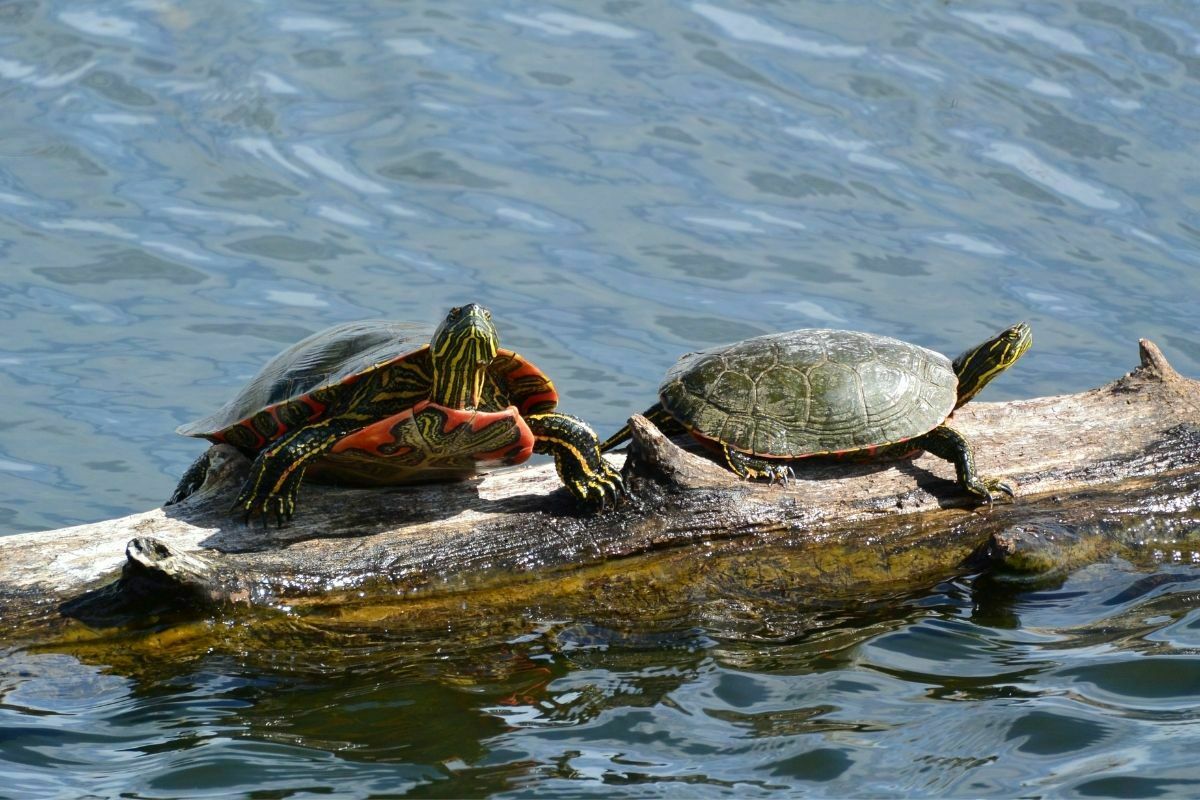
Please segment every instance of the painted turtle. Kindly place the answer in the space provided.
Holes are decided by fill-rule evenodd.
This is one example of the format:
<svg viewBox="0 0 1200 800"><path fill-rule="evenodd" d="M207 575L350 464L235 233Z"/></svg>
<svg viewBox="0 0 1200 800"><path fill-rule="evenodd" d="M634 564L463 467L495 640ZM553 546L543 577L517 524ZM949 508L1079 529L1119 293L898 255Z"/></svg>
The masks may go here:
<svg viewBox="0 0 1200 800"><path fill-rule="evenodd" d="M668 372L659 390L660 401L644 414L668 435L687 430L703 444L720 452L728 468L744 479L786 480L792 473L788 462L812 456L846 456L854 458L897 458L924 450L954 463L960 485L989 504L995 491L1013 497L1014 487L1004 480L982 478L976 473L971 445L946 422L953 411L976 395L994 376L1014 363L1033 343L1030 327L1020 322L951 361L940 353L888 337L852 331L807 329L761 336L683 356ZM602 453L613 448L631 436L627 425L601 444Z"/></svg>
<svg viewBox="0 0 1200 800"><path fill-rule="evenodd" d="M498 334L487 308L474 304L452 308L432 335L425 326L382 320L345 323L312 335L272 358L236 397L215 414L177 429L181 434L229 444L254 459L250 474L233 506L249 519L254 515L274 516L280 526L294 515L297 489L305 473L332 482L366 485L461 479L476 473L480 465L518 464L535 452L552 454L564 487L584 505L598 507L616 501L624 491L621 476L600 456L596 434L580 419L554 411L558 396L550 380L523 356L498 347ZM202 484L207 465L203 455L185 474L168 504L184 499Z"/></svg>

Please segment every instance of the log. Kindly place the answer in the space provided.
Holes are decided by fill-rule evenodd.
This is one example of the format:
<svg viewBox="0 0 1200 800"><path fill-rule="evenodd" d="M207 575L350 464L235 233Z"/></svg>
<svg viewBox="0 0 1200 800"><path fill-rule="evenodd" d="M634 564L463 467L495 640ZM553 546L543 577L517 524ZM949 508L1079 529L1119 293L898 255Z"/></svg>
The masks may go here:
<svg viewBox="0 0 1200 800"><path fill-rule="evenodd" d="M458 614L469 591L477 609L558 599L587 611L637 615L652 605L761 589L828 601L912 588L967 571L1006 566L1012 573L1043 573L1113 556L1200 560L1187 537L1200 507L1200 384L1175 373L1154 343L1141 341L1141 366L1110 384L1082 393L997 403L972 402L954 413L954 426L974 443L980 473L1017 481L1017 501L981 508L953 482L953 466L932 456L883 463L808 463L787 486L742 482L707 458L681 449L638 416L631 419L635 435L624 467L630 499L617 510L588 515L575 509L549 464L505 469L462 483L358 490L305 483L295 519L284 528L245 525L227 512L249 465L232 447L215 446L203 488L183 503L99 523L0 538L0 637L15 640L71 619L93 626L124 625L168 610L207 613L222 607L359 610L376 624Z"/></svg>

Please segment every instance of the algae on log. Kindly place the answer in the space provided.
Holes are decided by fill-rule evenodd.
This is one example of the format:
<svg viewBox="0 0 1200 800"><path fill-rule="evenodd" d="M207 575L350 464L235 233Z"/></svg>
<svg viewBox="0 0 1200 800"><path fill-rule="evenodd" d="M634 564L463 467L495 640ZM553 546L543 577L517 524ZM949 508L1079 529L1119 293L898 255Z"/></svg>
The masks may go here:
<svg viewBox="0 0 1200 800"><path fill-rule="evenodd" d="M577 513L549 465L503 470L470 482L377 489L348 489L305 484L295 520L285 528L248 527L227 512L248 465L232 448L216 446L204 487L184 503L107 522L0 538L0 639L38 622L68 616L99 624L120 621L129 609L146 606L235 604L305 606L374 602L452 610L462 592L531 599L576 594L584 610L603 592L612 608L642 609L636 575L653 573L687 595L702 580L706 594L732 583L768 586L829 599L895 590L999 561L1034 570L1103 557L1148 539L1195 528L1200 454L1200 383L1178 376L1151 342L1142 341L1140 367L1111 384L1082 393L1002 403L972 403L955 412L953 425L974 443L980 473L1018 481L1018 501L981 510L953 481L953 465L931 456L868 465L846 462L806 465L788 486L743 483L708 459L681 450L638 417L626 470L631 500L619 510L593 515ZM1141 523L1158 512L1175 515L1163 531Z"/></svg>

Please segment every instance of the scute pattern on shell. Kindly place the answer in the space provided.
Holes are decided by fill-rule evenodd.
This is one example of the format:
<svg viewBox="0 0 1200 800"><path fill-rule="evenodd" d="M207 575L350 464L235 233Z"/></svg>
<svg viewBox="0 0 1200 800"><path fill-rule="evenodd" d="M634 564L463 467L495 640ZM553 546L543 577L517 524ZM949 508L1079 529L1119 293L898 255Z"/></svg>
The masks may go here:
<svg viewBox="0 0 1200 800"><path fill-rule="evenodd" d="M790 458L827 453L847 452L902 441L926 433L945 420L957 400L957 379L947 356L900 340L859 332L822 329L804 329L757 337L683 356L667 374L659 392L663 406L695 434L759 456Z"/></svg>
<svg viewBox="0 0 1200 800"><path fill-rule="evenodd" d="M307 395L324 386L335 384L348 376L361 373L379 363L392 360L428 344L433 331L430 326L385 320L365 320L341 324L314 334L289 347L269 361L234 398L214 414L178 428L177 433L192 436L202 436L224 430L270 406ZM308 415L287 410L297 424ZM272 436L275 431L267 431L263 436Z"/></svg>

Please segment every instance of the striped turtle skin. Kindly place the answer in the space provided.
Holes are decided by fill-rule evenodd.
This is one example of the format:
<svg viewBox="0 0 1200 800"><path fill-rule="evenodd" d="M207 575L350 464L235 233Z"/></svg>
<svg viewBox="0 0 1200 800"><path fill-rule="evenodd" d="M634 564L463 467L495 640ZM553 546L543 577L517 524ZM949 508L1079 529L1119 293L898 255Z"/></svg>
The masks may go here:
<svg viewBox="0 0 1200 800"><path fill-rule="evenodd" d="M552 454L565 488L583 505L597 509L619 501L625 491L620 475L601 457L595 433L581 420L556 410L558 395L550 379L528 360L499 346L498 334L488 309L472 304L451 309L437 329L403 322L372 320L341 324L308 337L272 358L229 403L213 414L177 429L181 434L232 445L254 460L250 476L233 506L248 519L258 514L281 525L294 515L298 487L305 474L331 482L365 486L464 479L489 466L521 463L535 452ZM208 468L204 455L185 474L169 502L180 502L198 489Z"/></svg>

